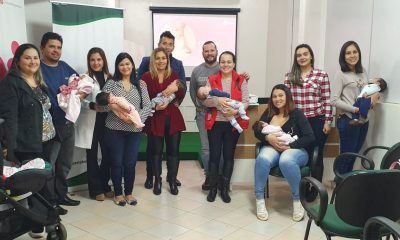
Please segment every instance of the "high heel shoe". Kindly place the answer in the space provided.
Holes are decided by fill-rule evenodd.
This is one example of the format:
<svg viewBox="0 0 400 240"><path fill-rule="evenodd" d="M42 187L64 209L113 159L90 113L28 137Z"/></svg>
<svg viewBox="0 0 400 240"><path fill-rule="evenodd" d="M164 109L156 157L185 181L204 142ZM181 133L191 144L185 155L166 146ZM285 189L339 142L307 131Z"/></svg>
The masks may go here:
<svg viewBox="0 0 400 240"><path fill-rule="evenodd" d="M154 183L153 193L156 195L160 195L161 193L162 182L162 178L160 177L157 178L156 176Z"/></svg>
<svg viewBox="0 0 400 240"><path fill-rule="evenodd" d="M176 195L177 195L179 191L177 186L176 179L169 179L169 185L171 194Z"/></svg>

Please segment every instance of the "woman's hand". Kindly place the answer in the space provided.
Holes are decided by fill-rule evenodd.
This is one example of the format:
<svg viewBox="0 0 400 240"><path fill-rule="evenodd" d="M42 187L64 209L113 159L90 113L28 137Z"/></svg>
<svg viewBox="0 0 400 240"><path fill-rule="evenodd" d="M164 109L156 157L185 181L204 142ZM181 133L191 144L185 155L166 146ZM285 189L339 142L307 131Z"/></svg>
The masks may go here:
<svg viewBox="0 0 400 240"><path fill-rule="evenodd" d="M224 108L222 112L222 113L224 116L224 117L228 118L234 116L238 114L238 110L234 109L230 107L226 108Z"/></svg>
<svg viewBox="0 0 400 240"><path fill-rule="evenodd" d="M177 79L175 80L163 91L162 92L163 95L167 97L178 91L178 82L179 80Z"/></svg>
<svg viewBox="0 0 400 240"><path fill-rule="evenodd" d="M168 103L163 103L161 104L157 104L155 108L156 111L164 110L168 105Z"/></svg>
<svg viewBox="0 0 400 240"><path fill-rule="evenodd" d="M325 123L323 127L323 130L324 134L328 135L331 130L331 127L329 123Z"/></svg>
<svg viewBox="0 0 400 240"><path fill-rule="evenodd" d="M380 98L380 94L379 93L375 93L371 95L371 109L373 109L378 102Z"/></svg>
<svg viewBox="0 0 400 240"><path fill-rule="evenodd" d="M230 105L227 103L231 100L225 97L218 97L218 104L221 108L225 109L223 108L230 108Z"/></svg>
<svg viewBox="0 0 400 240"><path fill-rule="evenodd" d="M289 146L284 144L284 142L280 141L277 137L276 135L272 134L268 134L266 137L266 139L274 149L280 152L282 152L290 148Z"/></svg>

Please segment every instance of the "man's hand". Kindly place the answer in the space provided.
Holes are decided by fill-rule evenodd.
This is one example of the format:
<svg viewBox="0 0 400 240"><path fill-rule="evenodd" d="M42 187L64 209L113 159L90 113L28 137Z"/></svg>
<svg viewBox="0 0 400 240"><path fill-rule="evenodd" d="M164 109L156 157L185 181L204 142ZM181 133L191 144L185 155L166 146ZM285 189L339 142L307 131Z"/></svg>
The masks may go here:
<svg viewBox="0 0 400 240"><path fill-rule="evenodd" d="M244 77L247 82L250 78L250 75L246 72L241 73L239 74Z"/></svg>

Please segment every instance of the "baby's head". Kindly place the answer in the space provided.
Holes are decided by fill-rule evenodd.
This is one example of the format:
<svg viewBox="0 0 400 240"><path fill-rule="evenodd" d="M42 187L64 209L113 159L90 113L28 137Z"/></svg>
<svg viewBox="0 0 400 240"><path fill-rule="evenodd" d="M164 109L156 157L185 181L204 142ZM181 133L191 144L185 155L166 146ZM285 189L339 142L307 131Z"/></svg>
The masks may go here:
<svg viewBox="0 0 400 240"><path fill-rule="evenodd" d="M105 106L109 104L109 100L111 95L109 92L101 92L97 94L96 99L96 103L101 106Z"/></svg>
<svg viewBox="0 0 400 240"><path fill-rule="evenodd" d="M378 84L381 89L379 92L383 92L387 89L387 85L386 81L382 78L374 78L372 81L373 83Z"/></svg>
<svg viewBox="0 0 400 240"><path fill-rule="evenodd" d="M212 89L208 86L203 86L199 88L198 91L198 96L200 99L204 99L208 97L209 93L211 90Z"/></svg>

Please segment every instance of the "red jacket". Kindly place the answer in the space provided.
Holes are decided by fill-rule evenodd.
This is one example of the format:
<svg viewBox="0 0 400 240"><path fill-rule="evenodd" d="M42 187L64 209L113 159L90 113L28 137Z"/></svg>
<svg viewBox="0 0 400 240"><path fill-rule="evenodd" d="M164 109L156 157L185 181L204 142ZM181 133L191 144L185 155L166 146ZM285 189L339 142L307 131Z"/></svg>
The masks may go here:
<svg viewBox="0 0 400 240"><path fill-rule="evenodd" d="M232 80L231 89L230 96L231 94L231 99L236 100L241 102L242 100L242 95L241 86L244 80L246 79L242 76L238 75L236 71L232 71ZM220 70L217 74L209 76L208 79L211 89L219 88L217 89L222 90L222 81L221 83L222 76ZM205 122L205 126L207 130L213 129L212 128L215 122L217 115L217 109L212 107L211 114L207 112L206 111ZM238 117L236 119L239 124L243 129L247 129L249 124L249 120L243 120L242 118ZM236 81L239 77L239 87L236 86Z"/></svg>
<svg viewBox="0 0 400 240"><path fill-rule="evenodd" d="M165 135L165 122L168 117L170 120L170 124L169 135L182 131L186 130L186 129L183 117L176 103L177 102L181 102L184 96L184 89L180 89L175 93L176 99L172 102L163 110L159 110L154 112L152 117L147 118L145 123L144 132L148 134L161 137ZM143 74L142 79L147 85L147 89L149 94L150 100L156 97L158 93L159 93L166 89L174 80L179 79L178 75L173 71L170 77L165 79L162 84L158 83L158 78L154 79L151 76L150 71Z"/></svg>

